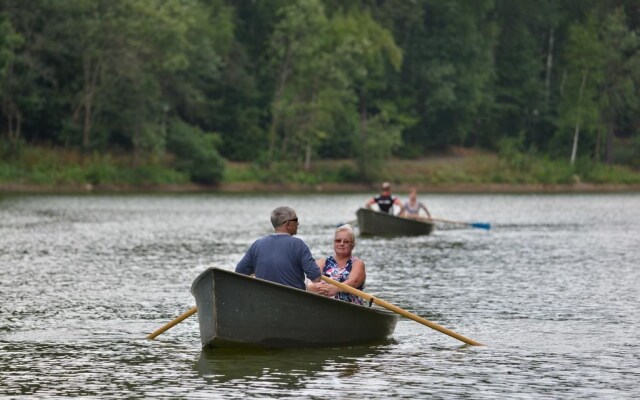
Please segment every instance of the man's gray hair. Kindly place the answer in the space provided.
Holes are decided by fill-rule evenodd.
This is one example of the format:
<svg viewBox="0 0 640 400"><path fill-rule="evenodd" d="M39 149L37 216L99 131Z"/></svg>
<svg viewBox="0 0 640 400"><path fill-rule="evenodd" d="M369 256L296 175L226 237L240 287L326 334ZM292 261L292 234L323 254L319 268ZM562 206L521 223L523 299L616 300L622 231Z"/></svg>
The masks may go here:
<svg viewBox="0 0 640 400"><path fill-rule="evenodd" d="M270 217L273 227L276 228L282 224L286 221L291 220L297 218L296 212L290 207L282 206L284 207L279 207L273 210Z"/></svg>

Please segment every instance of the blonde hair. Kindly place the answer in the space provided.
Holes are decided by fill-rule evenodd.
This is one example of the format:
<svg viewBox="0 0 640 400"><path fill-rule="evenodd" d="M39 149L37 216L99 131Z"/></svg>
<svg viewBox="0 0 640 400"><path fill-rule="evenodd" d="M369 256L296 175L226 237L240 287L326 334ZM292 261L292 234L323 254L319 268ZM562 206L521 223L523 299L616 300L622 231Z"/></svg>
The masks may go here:
<svg viewBox="0 0 640 400"><path fill-rule="evenodd" d="M353 244L355 245L355 233L353 227L349 224L344 224L335 229L334 237L338 232L344 231L348 233Z"/></svg>

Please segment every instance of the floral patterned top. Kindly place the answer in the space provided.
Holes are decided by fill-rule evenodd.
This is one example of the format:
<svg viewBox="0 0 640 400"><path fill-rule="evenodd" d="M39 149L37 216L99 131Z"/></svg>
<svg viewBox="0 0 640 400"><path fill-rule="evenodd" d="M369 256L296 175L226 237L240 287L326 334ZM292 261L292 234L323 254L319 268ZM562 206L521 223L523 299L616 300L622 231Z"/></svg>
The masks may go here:
<svg viewBox="0 0 640 400"><path fill-rule="evenodd" d="M340 268L337 262L333 256L330 256L326 258L323 270L324 275L339 282L343 282L347 280L350 274L353 264L358 258L354 256L349 258L344 268ZM350 293L340 292L336 294L335 298L341 300L361 305L364 305L363 299ZM363 284L356 289L363 290L364 288L364 281Z"/></svg>

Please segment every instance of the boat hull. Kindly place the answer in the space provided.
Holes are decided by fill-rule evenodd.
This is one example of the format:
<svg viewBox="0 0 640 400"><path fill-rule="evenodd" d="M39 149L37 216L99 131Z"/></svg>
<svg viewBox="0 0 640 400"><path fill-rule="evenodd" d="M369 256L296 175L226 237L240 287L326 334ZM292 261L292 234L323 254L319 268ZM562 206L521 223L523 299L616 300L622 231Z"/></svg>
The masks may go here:
<svg viewBox="0 0 640 400"><path fill-rule="evenodd" d="M319 295L302 290L216 268L210 268L196 278L191 289L196 301L202 346L207 348L214 347L250 347L275 348L319 347L366 343L386 340L393 332L399 316L387 311L353 304Z"/></svg>
<svg viewBox="0 0 640 400"><path fill-rule="evenodd" d="M361 235L376 235L405 236L428 235L434 230L434 223L394 216L390 214L378 212L364 208L360 208L356 213L358 221L359 230Z"/></svg>

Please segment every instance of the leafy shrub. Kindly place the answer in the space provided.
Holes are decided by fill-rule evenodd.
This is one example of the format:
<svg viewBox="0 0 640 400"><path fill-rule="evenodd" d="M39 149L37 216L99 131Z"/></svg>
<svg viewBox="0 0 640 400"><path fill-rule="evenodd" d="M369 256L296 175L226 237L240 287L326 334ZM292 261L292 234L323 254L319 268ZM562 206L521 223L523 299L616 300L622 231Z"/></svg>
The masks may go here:
<svg viewBox="0 0 640 400"><path fill-rule="evenodd" d="M217 151L217 147L220 141L217 135L210 133L206 133L196 127L188 125L181 121L177 120L171 124L168 140L168 149L175 157L174 165L177 170L188 174L192 182L204 184L216 184L221 181L224 173L224 161Z"/></svg>
<svg viewBox="0 0 640 400"><path fill-rule="evenodd" d="M336 182L359 182L362 180L362 176L357 169L352 166L348 165L343 165L338 169L336 177Z"/></svg>

